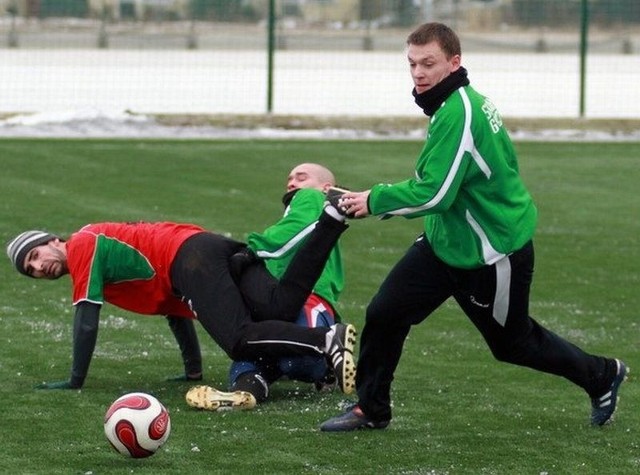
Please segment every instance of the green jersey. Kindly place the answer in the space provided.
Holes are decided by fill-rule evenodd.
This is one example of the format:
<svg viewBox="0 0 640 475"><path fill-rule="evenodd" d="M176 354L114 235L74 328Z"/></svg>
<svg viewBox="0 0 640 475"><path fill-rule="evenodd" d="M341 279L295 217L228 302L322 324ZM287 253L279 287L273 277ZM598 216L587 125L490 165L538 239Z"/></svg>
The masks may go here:
<svg viewBox="0 0 640 475"><path fill-rule="evenodd" d="M455 90L431 117L427 140L417 161L414 178L393 185L379 184L372 188L369 198L369 208L373 215L396 215L410 218L424 216L425 235L437 256L451 266L469 269L492 264L526 244L533 236L537 218L537 211L530 195L520 177L516 153L500 116L494 105L469 85Z"/></svg>
<svg viewBox="0 0 640 475"><path fill-rule="evenodd" d="M273 225L269 227L261 233L251 233L247 240L249 247L261 258L265 259L267 267L274 277L279 278L283 275L296 251L307 236L314 228L324 206L325 194L318 190L310 188L304 188L297 191L287 206L283 217ZM344 286L344 273L339 245L335 245L320 277L313 291L334 307Z"/></svg>

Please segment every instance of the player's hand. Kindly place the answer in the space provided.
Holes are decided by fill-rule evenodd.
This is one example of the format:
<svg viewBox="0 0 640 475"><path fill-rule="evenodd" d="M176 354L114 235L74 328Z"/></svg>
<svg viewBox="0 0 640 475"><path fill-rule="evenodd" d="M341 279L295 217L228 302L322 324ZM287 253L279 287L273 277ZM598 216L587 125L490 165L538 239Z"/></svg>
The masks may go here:
<svg viewBox="0 0 640 475"><path fill-rule="evenodd" d="M34 387L38 390L59 389L79 389L76 387L72 386L69 381L57 381L55 382L44 382L39 384Z"/></svg>
<svg viewBox="0 0 640 475"><path fill-rule="evenodd" d="M368 207L368 198L371 190L360 192L348 192L343 195L341 199L341 203L347 210L347 216L351 218L363 218L370 215Z"/></svg>

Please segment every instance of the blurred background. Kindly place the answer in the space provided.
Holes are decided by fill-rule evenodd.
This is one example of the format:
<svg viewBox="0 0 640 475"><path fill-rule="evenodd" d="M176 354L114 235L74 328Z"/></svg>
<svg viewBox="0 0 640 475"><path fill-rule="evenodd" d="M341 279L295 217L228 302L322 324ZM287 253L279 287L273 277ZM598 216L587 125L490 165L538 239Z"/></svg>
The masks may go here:
<svg viewBox="0 0 640 475"><path fill-rule="evenodd" d="M473 85L492 99L505 117L640 118L640 1L629 0L0 0L0 114L25 113L93 108L148 113L222 114L381 115L414 116L419 113L410 94L412 87L404 52L406 35L417 25L427 21L442 21L456 30L462 39L463 59Z"/></svg>

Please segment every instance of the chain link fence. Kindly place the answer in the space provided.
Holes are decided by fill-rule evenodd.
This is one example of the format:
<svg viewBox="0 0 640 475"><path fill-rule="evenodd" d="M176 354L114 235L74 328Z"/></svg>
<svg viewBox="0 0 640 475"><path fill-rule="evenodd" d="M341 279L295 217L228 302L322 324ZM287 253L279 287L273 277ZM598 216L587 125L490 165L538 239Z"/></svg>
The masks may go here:
<svg viewBox="0 0 640 475"><path fill-rule="evenodd" d="M469 69L472 84L492 98L506 117L580 117L640 118L640 90L635 86L640 75L640 3L636 0L157 0L0 0L0 113L30 112L79 108L109 108L145 113L246 114L379 115L417 115L410 93L412 87L404 54L405 38L414 26L426 21L442 21L452 27L461 35L464 65ZM273 18L273 51L269 54L269 18Z"/></svg>

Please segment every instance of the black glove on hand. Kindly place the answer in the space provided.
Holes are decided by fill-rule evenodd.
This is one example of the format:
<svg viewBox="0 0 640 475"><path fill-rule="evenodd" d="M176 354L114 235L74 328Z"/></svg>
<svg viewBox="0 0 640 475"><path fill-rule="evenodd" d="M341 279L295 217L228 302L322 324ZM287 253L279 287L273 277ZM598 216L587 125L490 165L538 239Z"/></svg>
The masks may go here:
<svg viewBox="0 0 640 475"><path fill-rule="evenodd" d="M186 374L175 375L177 376L172 376L167 378L166 381L173 382L197 381L202 381L203 377L202 374L196 375L189 375L185 373Z"/></svg>
<svg viewBox="0 0 640 475"><path fill-rule="evenodd" d="M72 385L70 381L56 381L54 382L45 382L38 384L33 388L39 390L58 389L79 389L79 387Z"/></svg>

